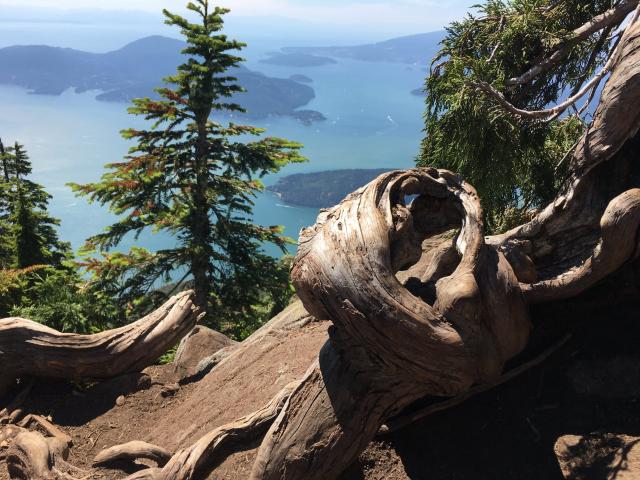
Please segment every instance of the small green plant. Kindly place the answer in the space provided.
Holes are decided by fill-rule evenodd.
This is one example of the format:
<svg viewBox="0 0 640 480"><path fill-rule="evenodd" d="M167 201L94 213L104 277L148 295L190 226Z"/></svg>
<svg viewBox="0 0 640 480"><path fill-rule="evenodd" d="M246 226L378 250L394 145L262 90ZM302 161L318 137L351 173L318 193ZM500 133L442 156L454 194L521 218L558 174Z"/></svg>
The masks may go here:
<svg viewBox="0 0 640 480"><path fill-rule="evenodd" d="M169 364L173 362L177 353L178 345L173 346L175 347L170 348L167 352L159 358L157 363L161 365L164 365Z"/></svg>

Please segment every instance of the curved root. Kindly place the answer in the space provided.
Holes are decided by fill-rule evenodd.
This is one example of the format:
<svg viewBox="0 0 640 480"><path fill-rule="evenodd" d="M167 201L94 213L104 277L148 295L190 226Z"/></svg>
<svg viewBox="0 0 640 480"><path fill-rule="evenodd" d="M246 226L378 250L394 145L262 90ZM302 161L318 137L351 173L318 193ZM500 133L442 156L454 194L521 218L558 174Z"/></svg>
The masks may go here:
<svg viewBox="0 0 640 480"><path fill-rule="evenodd" d="M147 459L155 462L161 467L165 465L171 457L171 453L164 449L155 445L140 441L133 441L108 448L98 453L93 461L93 466L100 466L109 464L118 461L125 461L132 462L139 459Z"/></svg>

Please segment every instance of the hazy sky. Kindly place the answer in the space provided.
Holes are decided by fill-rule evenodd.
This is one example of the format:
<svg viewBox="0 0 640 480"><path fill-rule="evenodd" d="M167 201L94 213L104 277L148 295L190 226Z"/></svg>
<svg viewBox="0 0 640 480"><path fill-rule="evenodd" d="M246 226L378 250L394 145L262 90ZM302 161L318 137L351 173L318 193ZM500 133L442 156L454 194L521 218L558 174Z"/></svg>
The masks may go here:
<svg viewBox="0 0 640 480"><path fill-rule="evenodd" d="M221 4L232 9L232 15L236 17L258 17L267 15L328 24L338 27L352 26L359 30L382 27L386 30L405 30L410 33L439 30L452 20L460 18L476 0L292 0L221 0L215 4ZM184 9L186 0L77 0L0 0L0 17L2 6L25 7L42 7L76 9L95 8L107 10L136 10L156 12L165 7L178 12Z"/></svg>

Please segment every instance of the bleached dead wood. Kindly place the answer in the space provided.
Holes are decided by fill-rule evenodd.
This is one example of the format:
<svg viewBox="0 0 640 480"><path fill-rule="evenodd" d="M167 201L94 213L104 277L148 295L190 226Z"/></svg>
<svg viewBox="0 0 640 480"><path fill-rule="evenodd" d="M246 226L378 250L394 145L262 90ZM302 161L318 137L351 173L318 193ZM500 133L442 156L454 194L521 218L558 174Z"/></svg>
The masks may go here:
<svg viewBox="0 0 640 480"><path fill-rule="evenodd" d="M118 461L133 462L139 459L145 459L153 461L161 467L163 467L171 457L171 453L161 447L140 441L132 441L124 444L111 447L99 452L93 460L93 465L97 466L106 465Z"/></svg>
<svg viewBox="0 0 640 480"><path fill-rule="evenodd" d="M0 397L16 378L31 376L70 379L90 378L95 379L111 378L124 373L140 371L155 361L192 329L198 318L199 313L193 302L193 292L188 291L175 296L155 311L142 319L120 328L91 335L83 335L62 333L38 323L20 318L9 318L0 321Z"/></svg>

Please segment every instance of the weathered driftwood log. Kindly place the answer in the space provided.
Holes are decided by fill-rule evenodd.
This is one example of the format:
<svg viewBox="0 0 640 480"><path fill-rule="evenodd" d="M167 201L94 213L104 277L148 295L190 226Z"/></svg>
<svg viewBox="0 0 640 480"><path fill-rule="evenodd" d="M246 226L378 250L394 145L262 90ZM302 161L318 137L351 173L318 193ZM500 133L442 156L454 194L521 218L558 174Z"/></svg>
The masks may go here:
<svg viewBox="0 0 640 480"><path fill-rule="evenodd" d="M137 322L115 329L92 335L65 334L35 322L18 318L0 319L0 394L18 378L29 376L71 379L84 378L109 378L125 373L139 371L151 364L193 328L198 318L198 309L193 305L193 292L185 292L173 297L158 309Z"/></svg>
<svg viewBox="0 0 640 480"><path fill-rule="evenodd" d="M329 342L323 350L315 373L302 382L264 440L252 472L253 480L335 478L360 453L382 422L420 395L454 395L488 381L500 371L504 362L524 347L529 332L525 304L578 295L634 257L637 246L640 194L638 187L640 104L640 21L634 21L625 33L592 125L580 143L570 164L571 177L559 198L528 225L484 242L478 203L473 190L450 173L421 170L388 173L346 199L340 206L323 214L314 228L303 233L291 276L306 308L317 318L328 318L336 325ZM393 273L417 260L421 240L450 225L460 211L461 229L456 242L461 259L452 273L435 280L435 292L419 292L415 297L398 283ZM419 195L409 206L405 206L405 195ZM516 279L537 278L526 283ZM606 171L607 181L600 181Z"/></svg>
<svg viewBox="0 0 640 480"><path fill-rule="evenodd" d="M331 319L335 326L314 370L303 381L265 438L252 471L253 479L324 479L337 477L367 445L384 422L412 402L427 395L453 396L468 390L473 384L489 382L500 375L504 362L522 350L527 343L530 329L527 309L510 266L499 251L484 244L479 201L473 189L450 172L423 169L385 174L320 217L316 226L304 232L291 276L305 306L315 317ZM460 256L452 272L435 268L446 275L435 281L435 290L422 299L400 284L395 274L420 260L423 239L454 227L460 228L456 244ZM405 197L419 195L407 207ZM449 261L446 256L434 256L433 261Z"/></svg>

